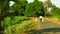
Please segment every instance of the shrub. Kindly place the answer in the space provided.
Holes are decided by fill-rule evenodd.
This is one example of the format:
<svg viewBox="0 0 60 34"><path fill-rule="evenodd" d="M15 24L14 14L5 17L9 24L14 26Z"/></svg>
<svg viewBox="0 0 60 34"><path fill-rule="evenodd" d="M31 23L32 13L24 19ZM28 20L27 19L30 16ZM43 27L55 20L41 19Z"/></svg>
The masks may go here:
<svg viewBox="0 0 60 34"><path fill-rule="evenodd" d="M5 21L1 21L1 26L5 28L10 25L11 25L12 21L10 17L7 17L3 20Z"/></svg>
<svg viewBox="0 0 60 34"><path fill-rule="evenodd" d="M1 26L5 28L9 26L10 26L20 23L22 21L30 19L28 17L20 16L15 16L12 20L10 17L6 17L3 22L2 20L1 22Z"/></svg>
<svg viewBox="0 0 60 34"><path fill-rule="evenodd" d="M12 26L10 26L6 29L5 29L4 33L7 34L20 34L28 29L29 27L32 23L31 21L27 21L21 24L16 24Z"/></svg>

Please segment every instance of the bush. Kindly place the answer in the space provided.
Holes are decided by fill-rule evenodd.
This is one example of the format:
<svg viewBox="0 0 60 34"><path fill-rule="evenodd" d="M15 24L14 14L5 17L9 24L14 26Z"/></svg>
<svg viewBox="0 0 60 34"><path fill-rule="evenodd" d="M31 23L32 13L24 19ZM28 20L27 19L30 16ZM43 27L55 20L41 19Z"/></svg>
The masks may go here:
<svg viewBox="0 0 60 34"><path fill-rule="evenodd" d="M13 20L12 21L12 25L15 24L16 24L22 21L30 19L27 17L19 16L15 16Z"/></svg>
<svg viewBox="0 0 60 34"><path fill-rule="evenodd" d="M16 24L12 26L10 26L6 29L4 31L5 34L20 34L28 29L29 27L32 23L31 21L27 21L21 24Z"/></svg>
<svg viewBox="0 0 60 34"><path fill-rule="evenodd" d="M15 16L15 17L11 19L12 18L8 17L4 18L4 21L1 21L1 26L5 28L9 26L10 26L20 23L22 21L30 19L28 17L20 16Z"/></svg>
<svg viewBox="0 0 60 34"><path fill-rule="evenodd" d="M3 20L5 21L1 21L1 25L2 27L6 27L10 25L11 25L12 21L10 17L7 17Z"/></svg>
<svg viewBox="0 0 60 34"><path fill-rule="evenodd" d="M60 20L60 15L56 15L58 16L54 16Z"/></svg>

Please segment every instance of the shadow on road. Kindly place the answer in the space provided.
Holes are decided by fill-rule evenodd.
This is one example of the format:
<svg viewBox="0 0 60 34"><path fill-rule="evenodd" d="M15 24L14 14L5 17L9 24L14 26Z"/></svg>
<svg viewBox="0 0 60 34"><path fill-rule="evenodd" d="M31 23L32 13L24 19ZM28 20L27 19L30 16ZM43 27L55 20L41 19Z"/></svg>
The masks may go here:
<svg viewBox="0 0 60 34"><path fill-rule="evenodd" d="M26 34L47 34L51 34L52 31L54 33L59 32L59 34L60 34L60 28L48 28L46 29L36 30L26 31ZM49 32L50 32L51 33L49 33Z"/></svg>

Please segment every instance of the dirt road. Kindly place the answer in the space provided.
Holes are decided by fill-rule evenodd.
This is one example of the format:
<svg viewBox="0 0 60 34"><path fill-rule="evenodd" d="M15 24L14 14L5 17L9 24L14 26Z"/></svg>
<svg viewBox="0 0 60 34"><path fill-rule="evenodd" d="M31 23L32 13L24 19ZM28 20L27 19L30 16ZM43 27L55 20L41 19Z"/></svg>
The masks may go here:
<svg viewBox="0 0 60 34"><path fill-rule="evenodd" d="M36 26L39 27L39 30L35 30L27 31L27 34L60 34L60 24L57 24L45 19L44 20L43 22L39 21L35 18L34 20L36 19L36 21L38 21L37 24L35 21L33 21L38 25Z"/></svg>

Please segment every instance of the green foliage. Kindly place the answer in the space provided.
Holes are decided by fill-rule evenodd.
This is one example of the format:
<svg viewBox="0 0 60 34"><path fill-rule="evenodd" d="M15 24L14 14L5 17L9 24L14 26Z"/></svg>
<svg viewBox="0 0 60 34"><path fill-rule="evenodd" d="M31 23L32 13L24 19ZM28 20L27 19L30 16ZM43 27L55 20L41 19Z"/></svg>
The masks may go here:
<svg viewBox="0 0 60 34"><path fill-rule="evenodd" d="M60 15L60 9L53 5L52 4L52 9L51 14L52 16L56 16Z"/></svg>
<svg viewBox="0 0 60 34"><path fill-rule="evenodd" d="M41 2L37 0L36 0L32 3L30 3L26 5L26 9L24 13L25 16L36 16L40 14L43 14L44 10L43 12L43 7L42 2Z"/></svg>
<svg viewBox="0 0 60 34"><path fill-rule="evenodd" d="M16 1L14 5L10 7L9 12L9 13L14 12L12 13L17 12L18 12L18 15L23 15L24 10L25 12L25 7L27 3L27 2L28 1L24 0L25 1L21 0L17 2Z"/></svg>
<svg viewBox="0 0 60 34"><path fill-rule="evenodd" d="M13 20L12 19L12 24L15 24L25 20L26 20L30 19L27 17L19 16L15 16Z"/></svg>
<svg viewBox="0 0 60 34"><path fill-rule="evenodd" d="M2 27L6 28L6 27L14 25L20 23L22 21L30 19L27 17L20 16L16 16L11 19L10 17L7 17L3 20L5 21L1 21Z"/></svg>
<svg viewBox="0 0 60 34"><path fill-rule="evenodd" d="M12 26L10 26L6 29L4 31L5 34L20 34L28 29L29 27L32 23L31 21L27 21L25 22L21 23L23 24L16 24Z"/></svg>
<svg viewBox="0 0 60 34"><path fill-rule="evenodd" d="M0 0L0 12L2 12L2 11L7 9L9 4L9 1ZM7 4L6 5L6 3L7 3ZM5 9L4 10L4 8L5 8Z"/></svg>
<svg viewBox="0 0 60 34"><path fill-rule="evenodd" d="M3 20L5 21L1 21L1 24L3 28L8 26L11 25L12 22L10 21L12 21L10 17L8 17Z"/></svg>
<svg viewBox="0 0 60 34"><path fill-rule="evenodd" d="M60 15L54 17L58 18L60 21Z"/></svg>
<svg viewBox="0 0 60 34"><path fill-rule="evenodd" d="M44 13L45 17L51 16L50 13L49 11L48 13L48 9L50 6L50 9L52 5L51 0L47 0L43 3L44 9L45 15Z"/></svg>
<svg viewBox="0 0 60 34"><path fill-rule="evenodd" d="M42 14L44 14L44 9L42 3L43 2L41 2L37 0L36 0L32 3L28 3L26 2L28 1L24 0L25 1L21 0L19 1L12 6L10 8L9 14L10 13L12 12L14 15L14 11L16 15L18 12L18 15L21 15L24 16L22 15L27 16L36 16Z"/></svg>
<svg viewBox="0 0 60 34"><path fill-rule="evenodd" d="M34 3L31 3L26 5L26 9L24 13L25 16L34 16L36 13L34 9L34 6L32 4Z"/></svg>
<svg viewBox="0 0 60 34"><path fill-rule="evenodd" d="M5 16L7 15L9 7L9 1L1 0L0 0L0 20L4 19ZM2 17L3 17L4 18L2 18Z"/></svg>

